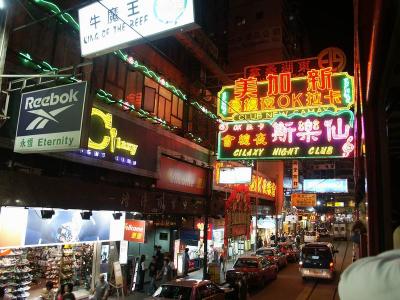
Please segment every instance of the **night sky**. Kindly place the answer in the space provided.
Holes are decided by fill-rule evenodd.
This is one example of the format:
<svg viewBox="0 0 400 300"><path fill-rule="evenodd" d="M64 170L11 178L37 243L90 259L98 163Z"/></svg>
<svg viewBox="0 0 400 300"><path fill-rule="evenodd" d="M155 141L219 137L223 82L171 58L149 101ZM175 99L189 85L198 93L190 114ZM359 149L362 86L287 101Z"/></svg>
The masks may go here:
<svg viewBox="0 0 400 300"><path fill-rule="evenodd" d="M328 1L314 0L298 0L300 16L305 25L309 38L311 56L317 55L322 49L335 46L342 49L345 53L347 57L347 70L352 73L353 67L353 0L332 0Z"/></svg>

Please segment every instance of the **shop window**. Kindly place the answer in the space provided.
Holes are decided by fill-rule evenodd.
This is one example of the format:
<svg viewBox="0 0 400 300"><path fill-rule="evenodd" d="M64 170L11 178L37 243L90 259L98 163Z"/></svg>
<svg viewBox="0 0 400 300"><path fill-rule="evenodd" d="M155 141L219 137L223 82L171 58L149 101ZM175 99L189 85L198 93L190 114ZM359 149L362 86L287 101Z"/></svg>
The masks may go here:
<svg viewBox="0 0 400 300"><path fill-rule="evenodd" d="M168 233L162 232L160 232L159 236L159 240L164 240L168 241Z"/></svg>
<svg viewBox="0 0 400 300"><path fill-rule="evenodd" d="M143 109L153 114L171 124L179 128L181 128L183 124L183 117L184 103L182 99L181 99L165 88L149 78L146 77L144 81L145 86L144 90L143 105Z"/></svg>
<svg viewBox="0 0 400 300"><path fill-rule="evenodd" d="M143 109L149 112L154 112L155 106L155 99L156 91L154 88L148 87L146 86L145 88L143 105Z"/></svg>

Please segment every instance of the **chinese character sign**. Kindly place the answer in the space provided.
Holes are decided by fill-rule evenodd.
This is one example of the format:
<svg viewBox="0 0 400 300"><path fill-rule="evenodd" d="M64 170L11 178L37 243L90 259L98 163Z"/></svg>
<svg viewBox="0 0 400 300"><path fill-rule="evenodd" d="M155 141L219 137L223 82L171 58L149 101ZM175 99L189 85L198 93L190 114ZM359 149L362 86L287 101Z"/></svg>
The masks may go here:
<svg viewBox="0 0 400 300"><path fill-rule="evenodd" d="M297 160L293 160L292 163L292 189L298 189L299 175L298 162Z"/></svg>
<svg viewBox="0 0 400 300"><path fill-rule="evenodd" d="M131 45L135 41L143 42L144 38L151 39L169 34L173 31L195 28L194 19L194 9L193 0L103 0L98 1L79 9L79 19L81 50L82 56L95 56Z"/></svg>
<svg viewBox="0 0 400 300"><path fill-rule="evenodd" d="M255 122L251 123L240 122L222 123L219 127L220 131L218 137L218 159L223 160L268 159L318 158L327 158L352 157L354 149L354 139L353 135L354 131L354 116L353 112L348 110L337 113L327 112L321 115L311 114L307 116L280 117L272 121Z"/></svg>
<svg viewBox="0 0 400 300"><path fill-rule="evenodd" d="M326 111L330 111L334 112L351 109L354 102L353 99L353 78L346 73L333 73L331 67L320 69L313 69L306 71L303 77L294 78L290 71L267 75L264 81L258 81L257 77L242 78L235 81L235 85L223 87L218 96L218 114L223 120L230 121L257 120L269 120L273 119L277 116L287 116L295 114L300 114L305 115L312 112L320 114Z"/></svg>

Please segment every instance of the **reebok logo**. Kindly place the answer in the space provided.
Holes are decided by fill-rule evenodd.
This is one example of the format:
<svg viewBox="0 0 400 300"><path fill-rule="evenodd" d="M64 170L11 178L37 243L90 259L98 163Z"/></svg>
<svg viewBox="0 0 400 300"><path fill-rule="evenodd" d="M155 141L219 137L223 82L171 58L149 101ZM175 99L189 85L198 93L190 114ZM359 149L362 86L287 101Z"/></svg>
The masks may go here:
<svg viewBox="0 0 400 300"><path fill-rule="evenodd" d="M55 117L62 112L72 107L74 103L79 101L77 97L78 91L74 91L74 89L70 89L69 92L65 92L60 95L53 93L49 96L43 97L41 98L27 97L25 103L25 110L30 113L37 115L37 117L31 122L30 122L25 130L43 129L49 121L52 121L58 123L58 121ZM69 103L73 103L68 105L60 107L56 109L47 112L41 107L46 107L53 106L59 104L66 104Z"/></svg>
<svg viewBox="0 0 400 300"><path fill-rule="evenodd" d="M49 96L41 98L27 97L26 99L25 106L25 110L43 107L52 106L56 105L59 103L64 104L72 102L78 102L78 100L76 96L79 91L75 91L75 93L73 89L70 89L69 93L64 93L60 95L55 94L53 93Z"/></svg>

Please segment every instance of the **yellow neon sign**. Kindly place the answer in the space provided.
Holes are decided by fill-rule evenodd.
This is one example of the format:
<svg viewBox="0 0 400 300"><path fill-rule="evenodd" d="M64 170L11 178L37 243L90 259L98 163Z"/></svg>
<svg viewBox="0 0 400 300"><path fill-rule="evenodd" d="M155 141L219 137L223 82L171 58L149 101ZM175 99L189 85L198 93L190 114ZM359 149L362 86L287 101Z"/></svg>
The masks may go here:
<svg viewBox="0 0 400 300"><path fill-rule="evenodd" d="M117 129L112 126L112 114L105 113L98 109L93 107L92 109L91 116L100 118L103 121L104 129L108 130L108 135L104 135L100 142L93 141L89 136L88 148L96 150L105 150L108 146L111 153L114 153L116 149L124 150L129 152L133 156L136 154L138 146L137 144L130 143L125 141L118 137L118 133Z"/></svg>
<svg viewBox="0 0 400 300"><path fill-rule="evenodd" d="M354 102L354 88L353 77L345 72L333 73L331 68L307 71L307 76L302 77L292 78L290 73L281 73L276 75L270 74L262 82L253 77L236 79L235 85L221 87L223 88L218 94L218 114L222 119L227 121L238 120L255 120L272 119L278 115L285 115L315 113L322 113L326 111L332 111L334 112L351 109Z"/></svg>

